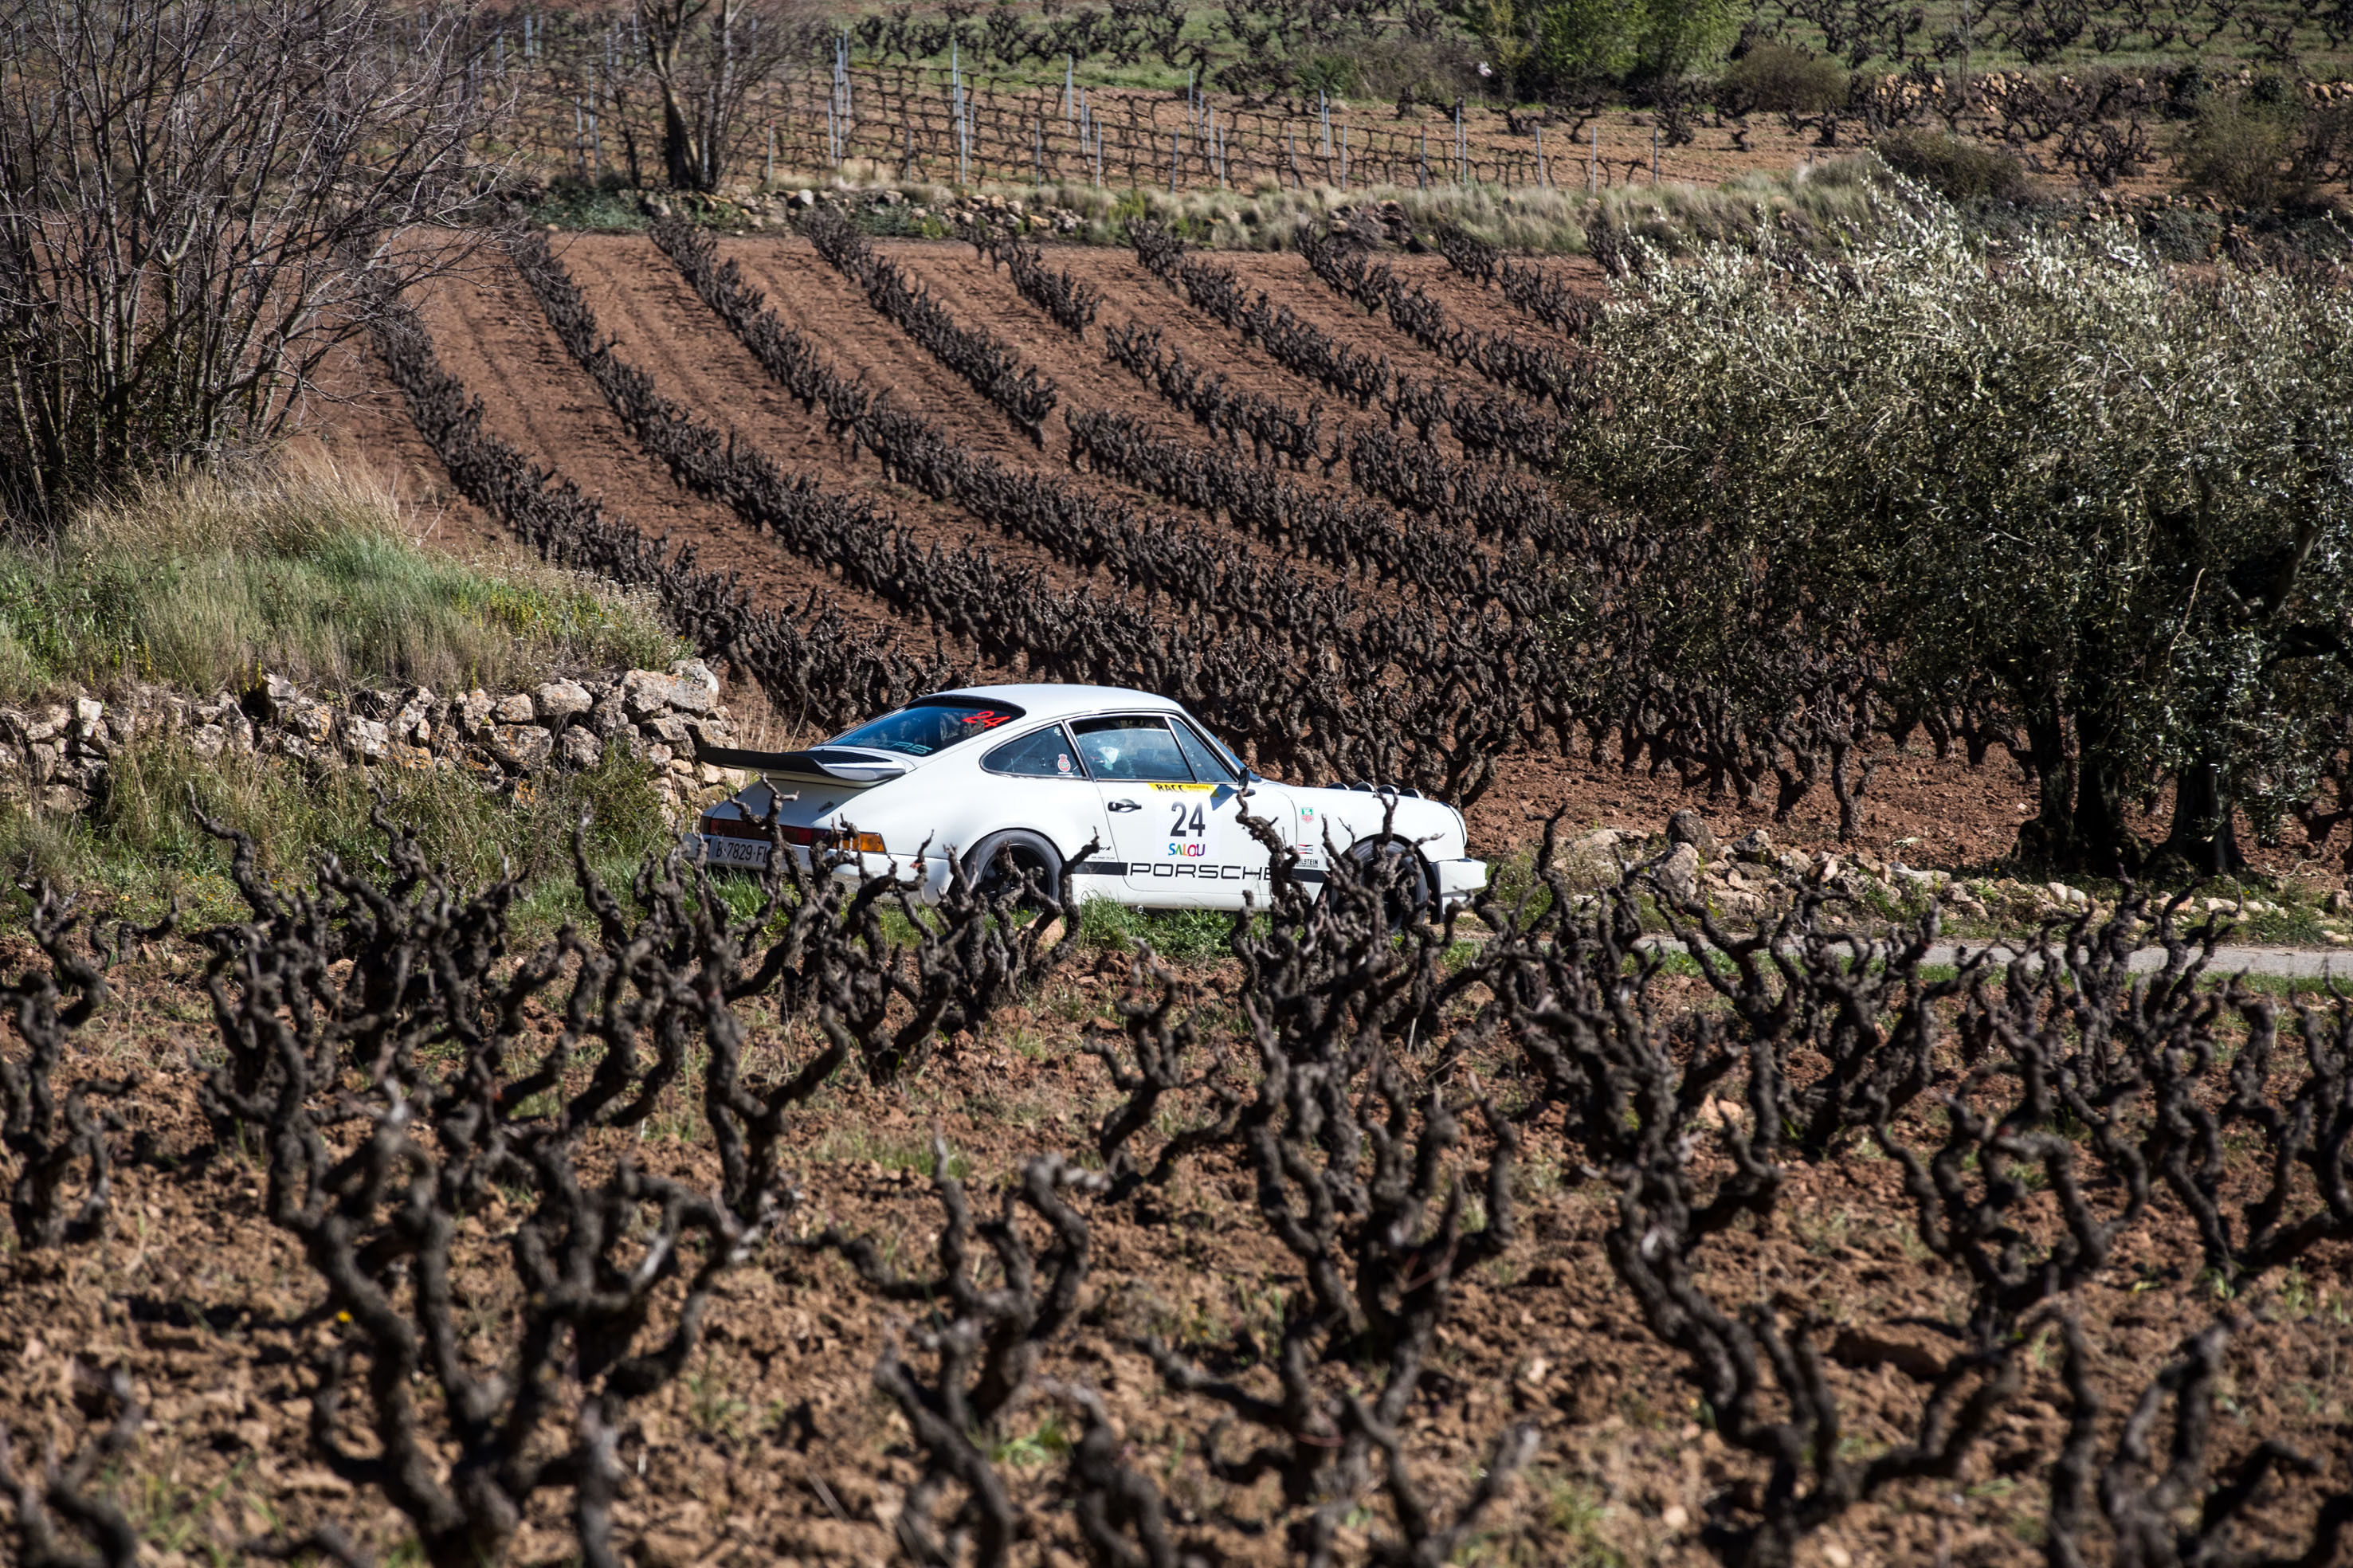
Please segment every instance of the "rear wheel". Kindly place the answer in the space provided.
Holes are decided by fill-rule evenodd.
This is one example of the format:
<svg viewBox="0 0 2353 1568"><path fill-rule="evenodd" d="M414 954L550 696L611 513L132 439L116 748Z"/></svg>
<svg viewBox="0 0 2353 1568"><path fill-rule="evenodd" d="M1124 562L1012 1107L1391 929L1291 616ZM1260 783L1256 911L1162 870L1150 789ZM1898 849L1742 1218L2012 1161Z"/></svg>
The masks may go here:
<svg viewBox="0 0 2353 1568"><path fill-rule="evenodd" d="M965 860L965 874L983 895L993 900L1020 892L1019 908L1036 910L1040 894L1046 899L1059 899L1062 865L1061 857L1053 845L1040 835L1026 830L1005 830L987 837L969 852ZM1022 892L1026 879L1030 890Z"/></svg>
<svg viewBox="0 0 2353 1568"><path fill-rule="evenodd" d="M1379 894L1384 928L1391 932L1401 931L1425 918L1434 900L1432 879L1419 850L1409 842L1393 836L1358 842L1348 850L1348 858L1369 873L1368 879Z"/></svg>

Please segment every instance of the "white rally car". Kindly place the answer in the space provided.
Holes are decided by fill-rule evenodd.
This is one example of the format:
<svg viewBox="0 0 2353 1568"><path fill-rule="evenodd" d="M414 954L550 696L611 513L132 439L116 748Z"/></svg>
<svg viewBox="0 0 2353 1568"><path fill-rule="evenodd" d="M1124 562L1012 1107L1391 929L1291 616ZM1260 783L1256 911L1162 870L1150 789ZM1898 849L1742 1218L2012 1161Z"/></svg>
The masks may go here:
<svg viewBox="0 0 2353 1568"><path fill-rule="evenodd" d="M927 696L807 750L779 753L705 750L702 761L758 773L757 781L702 816L700 844L710 865L763 868L773 842L765 823L773 805L785 842L804 865L828 849L855 855L839 874L894 875L934 899L947 887L956 860L976 882L1005 877L1008 864L1051 889L1072 858L1076 892L1140 907L1238 909L1250 890L1262 908L1269 897L1269 853L1238 819L1246 812L1269 822L1300 857L1294 873L1303 884L1321 883L1329 854L1411 856L1418 904L1454 905L1486 885L1486 864L1466 855L1465 823L1457 810L1409 790L1294 786L1253 773L1176 702L1141 691L1103 687L1040 684L977 687Z"/></svg>

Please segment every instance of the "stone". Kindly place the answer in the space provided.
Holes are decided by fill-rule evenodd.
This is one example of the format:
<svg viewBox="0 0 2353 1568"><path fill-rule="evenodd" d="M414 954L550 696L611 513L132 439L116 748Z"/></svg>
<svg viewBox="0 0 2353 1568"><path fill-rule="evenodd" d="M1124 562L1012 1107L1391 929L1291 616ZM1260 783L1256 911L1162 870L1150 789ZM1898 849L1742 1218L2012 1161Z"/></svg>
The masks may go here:
<svg viewBox="0 0 2353 1568"><path fill-rule="evenodd" d="M2339 916L2353 914L2353 893L2344 889L2337 889L2329 894L2324 903L2324 909L2328 914Z"/></svg>
<svg viewBox="0 0 2353 1568"><path fill-rule="evenodd" d="M265 716L277 722L285 723L300 707L308 704L309 700L291 681L278 674L269 673L264 676L260 692Z"/></svg>
<svg viewBox="0 0 2353 1568"><path fill-rule="evenodd" d="M724 718L691 721L685 726L692 737L698 751L718 748L731 748L736 743L733 727Z"/></svg>
<svg viewBox="0 0 2353 1568"><path fill-rule="evenodd" d="M80 788L69 784L53 784L40 791L39 803L45 811L60 814L78 814L87 809L90 804L90 796Z"/></svg>
<svg viewBox="0 0 2353 1568"><path fill-rule="evenodd" d="M604 743L591 729L576 725L566 728L556 743L555 756L561 765L573 769L592 769L602 762Z"/></svg>
<svg viewBox="0 0 2353 1568"><path fill-rule="evenodd" d="M1967 887L1957 884L1942 892L1941 902L1955 912L1975 921L1983 921L1990 918L1989 910L1983 901Z"/></svg>
<svg viewBox="0 0 2353 1568"><path fill-rule="evenodd" d="M227 745L228 734L223 727L216 723L208 723L197 727L190 732L187 742L190 750L200 759L209 761L217 757Z"/></svg>
<svg viewBox="0 0 2353 1568"><path fill-rule="evenodd" d="M676 751L691 749L691 741L686 721L672 715L665 714L646 721L639 725L640 731L665 743Z"/></svg>
<svg viewBox="0 0 2353 1568"><path fill-rule="evenodd" d="M501 765L512 773L528 773L535 771L548 761L554 750L554 738L545 730L535 725L516 725L501 724L492 728L488 742L491 754Z"/></svg>
<svg viewBox="0 0 2353 1568"><path fill-rule="evenodd" d="M1619 829L1605 827L1556 846L1552 869L1563 878L1572 891L1593 891L1620 885L1626 849L1639 845L1639 836Z"/></svg>
<svg viewBox="0 0 2353 1568"><path fill-rule="evenodd" d="M1777 859L1769 833L1764 827L1757 827L1744 835L1730 847L1729 852L1734 858L1770 865Z"/></svg>
<svg viewBox="0 0 2353 1568"><path fill-rule="evenodd" d="M598 696L588 721L596 734L607 740L629 729L629 721L626 708L625 696L621 686L616 685Z"/></svg>
<svg viewBox="0 0 2353 1568"><path fill-rule="evenodd" d="M93 699L80 698L74 702L74 721L77 730L86 736L97 728L105 717L104 704Z"/></svg>
<svg viewBox="0 0 2353 1568"><path fill-rule="evenodd" d="M532 724L535 717L533 700L530 695L518 693L497 700L492 705L491 717L497 724L509 726Z"/></svg>
<svg viewBox="0 0 2353 1568"><path fill-rule="evenodd" d="M346 719L345 742L347 750L355 759L372 762L384 760L387 756L391 737L388 726L382 721L353 717Z"/></svg>
<svg viewBox="0 0 2353 1568"><path fill-rule="evenodd" d="M1697 897L1700 857L1694 845L1679 843L1654 873L1668 894L1678 900L1689 900Z"/></svg>
<svg viewBox="0 0 2353 1568"><path fill-rule="evenodd" d="M470 738L479 737L491 724L493 706L488 694L478 689L464 693L457 701L457 721L462 733Z"/></svg>
<svg viewBox="0 0 2353 1568"><path fill-rule="evenodd" d="M694 682L705 688L715 702L722 689L722 684L718 677L704 661L699 658L691 658L673 662L668 668L668 673L676 679Z"/></svg>
<svg viewBox="0 0 2353 1568"><path fill-rule="evenodd" d="M720 703L716 690L691 677L668 676L645 668L635 668L621 679L621 699L631 718L650 718L665 709L678 709L679 713L709 713Z"/></svg>
<svg viewBox="0 0 2353 1568"><path fill-rule="evenodd" d="M334 711L323 703L311 702L296 710L285 721L286 729L311 747L324 746L332 742L335 727Z"/></svg>
<svg viewBox="0 0 2353 1568"><path fill-rule="evenodd" d="M431 744L435 730L431 716L434 706L431 692L420 690L408 696L388 721L389 732L396 740L425 747Z"/></svg>
<svg viewBox="0 0 2353 1568"><path fill-rule="evenodd" d="M1716 859L1718 847L1715 835L1699 814L1688 809L1679 809L1670 816L1666 831L1671 843L1694 847L1701 861Z"/></svg>
<svg viewBox="0 0 2353 1568"><path fill-rule="evenodd" d="M552 728L590 712L595 703L587 689L576 681L565 679L546 683L538 688L532 699L536 721Z"/></svg>

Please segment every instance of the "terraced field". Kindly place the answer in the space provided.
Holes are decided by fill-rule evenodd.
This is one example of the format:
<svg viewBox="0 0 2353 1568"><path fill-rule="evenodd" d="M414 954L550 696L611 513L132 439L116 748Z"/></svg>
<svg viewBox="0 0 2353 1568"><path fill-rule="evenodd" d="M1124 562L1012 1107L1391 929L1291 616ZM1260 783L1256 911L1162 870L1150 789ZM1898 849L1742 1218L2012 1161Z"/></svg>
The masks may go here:
<svg viewBox="0 0 2353 1568"><path fill-rule="evenodd" d="M1641 551L1539 477L1564 412L1542 392L1574 365L1576 316L1602 292L1589 262L1505 262L1503 280L1472 279L1437 256L1329 257L1320 269L1297 255L1157 258L1141 252L854 240L847 271L801 236L701 239L681 229L659 237L566 236L445 282L419 312L433 356L522 464L577 486L628 526L741 582L756 607L805 620L828 613L860 647L976 676L1041 670L1178 690L1277 776L1378 777L1446 794L1465 805L1483 847L1507 852L1546 814L1651 828L1677 806L1702 809L1726 837L1764 824L1786 845L1833 843L1839 819L1828 748L1858 743L1880 756L1867 792L1849 803L1850 848L1936 866L1975 865L2006 851L2026 802L2012 768L1966 768L1917 740L1897 749L1855 715L1826 711L1777 733L1725 715L1720 693L1658 690L1628 649L1564 664L1544 634L1585 595L1607 591ZM380 386L333 412L345 437L450 500L450 535L512 533L512 523L466 503L403 404ZM778 506L847 509L825 540L775 514ZM1080 331L1055 318L1060 289L1091 308ZM762 362L760 334L790 339L791 363ZM900 296L923 302L917 331L884 307ZM878 265L892 275L871 289L851 272ZM682 443L717 456L681 467Z"/></svg>

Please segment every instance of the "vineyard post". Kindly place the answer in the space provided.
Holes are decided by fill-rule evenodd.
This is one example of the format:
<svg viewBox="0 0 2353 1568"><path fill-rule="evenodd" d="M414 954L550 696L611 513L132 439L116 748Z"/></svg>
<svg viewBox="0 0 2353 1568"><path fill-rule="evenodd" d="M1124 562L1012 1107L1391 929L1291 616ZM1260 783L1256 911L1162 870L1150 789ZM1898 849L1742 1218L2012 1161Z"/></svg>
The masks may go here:
<svg viewBox="0 0 2353 1568"><path fill-rule="evenodd" d="M1957 95L1960 110L1965 112L1968 107L1968 82L1972 37L1972 23L1971 9L1968 0L1962 0L1960 10L1961 30L1958 67Z"/></svg>
<svg viewBox="0 0 2353 1568"><path fill-rule="evenodd" d="M1544 188L1550 189L1548 173L1543 146L1542 126L1539 122L1535 129L1535 155L1539 185Z"/></svg>
<svg viewBox="0 0 2353 1568"><path fill-rule="evenodd" d="M766 128L766 147L764 180L764 186L773 186L775 179L776 144L776 128L772 120Z"/></svg>
<svg viewBox="0 0 2353 1568"><path fill-rule="evenodd" d="M1066 53L1066 78L1063 110L1067 121L1072 121L1076 112L1074 90L1074 59L1072 55Z"/></svg>
<svg viewBox="0 0 2353 1568"><path fill-rule="evenodd" d="M1428 163L1427 130L1426 124L1420 131L1417 174L1418 188L1426 189L1429 182Z"/></svg>
<svg viewBox="0 0 2353 1568"><path fill-rule="evenodd" d="M1599 131L1599 118L1598 115L1591 128L1591 151L1588 163L1588 195L1594 194L1598 187Z"/></svg>
<svg viewBox="0 0 2353 1568"><path fill-rule="evenodd" d="M1660 139L1658 128L1654 122L1652 127L1651 166L1652 183L1655 187L1659 184L1660 173Z"/></svg>
<svg viewBox="0 0 2353 1568"><path fill-rule="evenodd" d="M1344 124L1341 129L1339 168L1339 188L1345 193L1348 187L1349 158L1349 128Z"/></svg>

